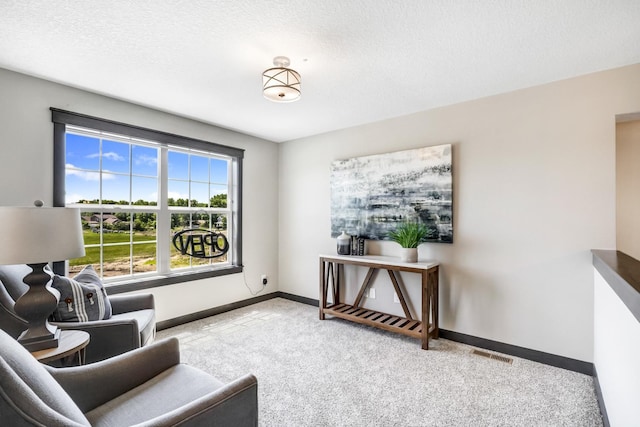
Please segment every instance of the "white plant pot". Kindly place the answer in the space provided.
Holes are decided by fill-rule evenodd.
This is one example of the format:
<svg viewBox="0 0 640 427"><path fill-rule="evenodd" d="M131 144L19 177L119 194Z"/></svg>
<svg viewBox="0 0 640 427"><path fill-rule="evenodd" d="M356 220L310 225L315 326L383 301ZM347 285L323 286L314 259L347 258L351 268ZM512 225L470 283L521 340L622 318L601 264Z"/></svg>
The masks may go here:
<svg viewBox="0 0 640 427"><path fill-rule="evenodd" d="M414 263L417 262L418 258L418 248L401 248L401 250L400 257L402 262Z"/></svg>

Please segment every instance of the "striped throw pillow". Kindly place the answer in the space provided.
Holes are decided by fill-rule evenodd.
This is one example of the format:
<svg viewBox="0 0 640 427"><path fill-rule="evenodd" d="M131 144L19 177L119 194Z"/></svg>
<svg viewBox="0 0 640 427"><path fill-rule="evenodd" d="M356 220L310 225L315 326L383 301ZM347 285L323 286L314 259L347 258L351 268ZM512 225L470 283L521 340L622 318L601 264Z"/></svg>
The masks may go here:
<svg viewBox="0 0 640 427"><path fill-rule="evenodd" d="M53 321L66 321L83 322L108 319L112 314L111 306L102 282L92 265L88 265L72 279L64 276L54 275L53 280L52 287L60 292L60 296L58 304L53 316Z"/></svg>

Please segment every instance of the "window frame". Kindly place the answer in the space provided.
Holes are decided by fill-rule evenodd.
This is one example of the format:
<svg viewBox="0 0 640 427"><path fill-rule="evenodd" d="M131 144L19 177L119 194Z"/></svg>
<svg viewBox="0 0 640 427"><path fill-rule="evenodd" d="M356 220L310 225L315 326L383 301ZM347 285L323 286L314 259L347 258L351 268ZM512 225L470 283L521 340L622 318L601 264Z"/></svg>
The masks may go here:
<svg viewBox="0 0 640 427"><path fill-rule="evenodd" d="M231 215L234 226L232 230L232 262L225 267L204 271L182 271L165 275L158 274L150 278L136 277L107 285L110 293L120 293L215 277L242 272L242 186L244 149L237 148L165 132L63 110L51 107L52 119L54 127L53 174L53 207L65 207L65 168L66 146L65 135L67 126L74 126L108 132L155 142L165 146L172 146L231 157L230 167L233 178L231 190L233 194L231 199L235 206L231 206ZM66 274L65 262L54 263L54 271L58 274ZM157 239L161 237L161 232L157 230Z"/></svg>

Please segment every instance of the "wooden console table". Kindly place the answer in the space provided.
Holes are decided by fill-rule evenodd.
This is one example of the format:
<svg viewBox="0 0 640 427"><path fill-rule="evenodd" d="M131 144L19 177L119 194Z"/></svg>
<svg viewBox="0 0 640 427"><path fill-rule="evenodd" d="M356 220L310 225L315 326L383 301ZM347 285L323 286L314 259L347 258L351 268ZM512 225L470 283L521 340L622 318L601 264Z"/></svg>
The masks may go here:
<svg viewBox="0 0 640 427"><path fill-rule="evenodd" d="M358 256L320 255L319 259L320 281L320 295L319 316L320 320L324 320L327 314L354 322L421 339L423 349L427 350L429 338L438 339L439 335L438 318L438 301L439 267L438 263L432 262L425 262L409 263L401 262L399 258L387 256ZM406 317L400 317L359 307L375 272L382 269L387 271ZM420 274L422 283L421 320L412 318L396 276L396 272L408 272ZM343 274L341 270L343 265L351 265L368 267L369 269L353 304L340 303L340 289ZM330 282L332 286L332 304L327 304L327 298Z"/></svg>

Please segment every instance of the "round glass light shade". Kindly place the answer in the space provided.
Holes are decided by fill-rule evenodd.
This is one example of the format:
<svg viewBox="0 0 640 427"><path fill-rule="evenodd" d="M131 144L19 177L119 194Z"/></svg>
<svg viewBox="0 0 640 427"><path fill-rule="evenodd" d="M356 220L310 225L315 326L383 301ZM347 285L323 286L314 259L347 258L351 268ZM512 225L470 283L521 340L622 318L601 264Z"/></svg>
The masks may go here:
<svg viewBox="0 0 640 427"><path fill-rule="evenodd" d="M301 81L300 74L291 69L281 67L269 68L263 72L263 93L265 98L275 102L292 102L298 100L301 94Z"/></svg>

